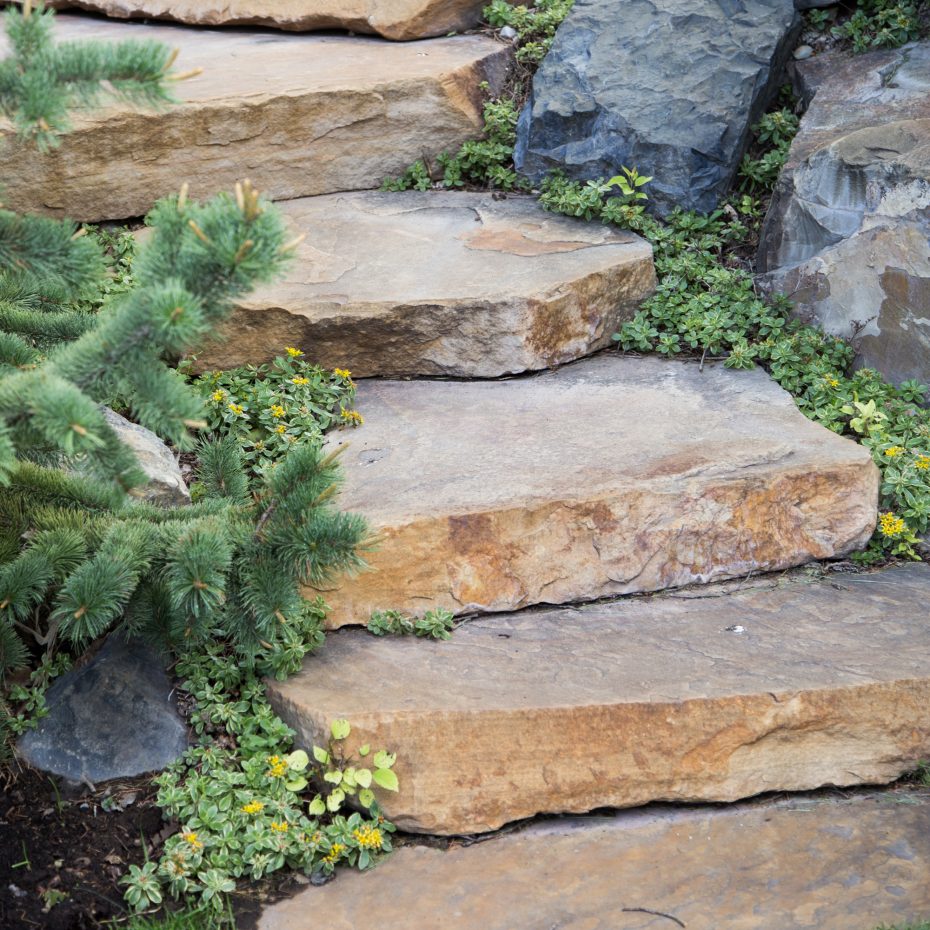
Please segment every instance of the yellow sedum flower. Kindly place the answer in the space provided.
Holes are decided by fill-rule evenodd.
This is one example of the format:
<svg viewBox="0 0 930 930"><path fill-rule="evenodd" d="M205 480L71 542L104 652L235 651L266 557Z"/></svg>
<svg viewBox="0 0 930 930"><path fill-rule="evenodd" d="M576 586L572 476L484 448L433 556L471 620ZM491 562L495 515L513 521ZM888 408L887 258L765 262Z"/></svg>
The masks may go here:
<svg viewBox="0 0 930 930"><path fill-rule="evenodd" d="M272 821L270 825L272 831L278 833L286 833L289 828L289 824L285 821L280 822L276 821Z"/></svg>
<svg viewBox="0 0 930 930"><path fill-rule="evenodd" d="M211 394L211 399L215 402L220 402L224 400L226 396L225 390L218 389Z"/></svg>
<svg viewBox="0 0 930 930"><path fill-rule="evenodd" d="M824 380L827 385L832 388L838 388L840 383L838 379L831 377L825 377Z"/></svg>
<svg viewBox="0 0 930 930"><path fill-rule="evenodd" d="M270 408L273 418L279 418L285 416L285 409L282 405L275 404Z"/></svg>
<svg viewBox="0 0 930 930"><path fill-rule="evenodd" d="M884 454L888 457L893 458L901 456L905 451L904 447L898 446L891 446L885 450Z"/></svg>
<svg viewBox="0 0 930 930"><path fill-rule="evenodd" d="M287 428L285 424L279 424L275 429L275 433L281 434L285 433Z"/></svg>
<svg viewBox="0 0 930 930"><path fill-rule="evenodd" d="M296 358L301 357L305 354L299 349L294 347L285 347L285 350L291 358Z"/></svg>
<svg viewBox="0 0 930 930"><path fill-rule="evenodd" d="M267 776L273 778L284 778L288 770L287 762L278 755L273 755L266 758L269 765Z"/></svg>
<svg viewBox="0 0 930 930"><path fill-rule="evenodd" d="M930 456L919 454L915 463L915 467L920 470L926 470L930 469Z"/></svg>
<svg viewBox="0 0 930 930"><path fill-rule="evenodd" d="M367 824L353 831L353 836L361 848L368 849L381 849L382 843L382 831Z"/></svg>
<svg viewBox="0 0 930 930"><path fill-rule="evenodd" d="M228 408L233 414L238 415L242 414L244 408L240 405L232 402L228 404Z"/></svg>
<svg viewBox="0 0 930 930"><path fill-rule="evenodd" d="M182 839L194 850L202 849L204 844L198 838L198 833L190 831L188 832L182 833Z"/></svg>
<svg viewBox="0 0 930 930"><path fill-rule="evenodd" d="M348 411L341 407L340 414L344 423L359 426L364 423L364 419L361 414L356 411Z"/></svg>
<svg viewBox="0 0 930 930"><path fill-rule="evenodd" d="M298 385L306 385L310 383L310 381L308 378L301 376L297 376L291 379L291 383Z"/></svg>
<svg viewBox="0 0 930 930"><path fill-rule="evenodd" d="M323 861L328 863L333 864L346 849L345 845L340 843L334 843L329 853L323 857Z"/></svg>
<svg viewBox="0 0 930 930"><path fill-rule="evenodd" d="M264 809L264 805L261 801L254 800L242 806L241 810L245 813L251 815L258 814Z"/></svg>
<svg viewBox="0 0 930 930"><path fill-rule="evenodd" d="M334 368L334 374L339 377L345 380L351 379L351 371L346 369Z"/></svg>
<svg viewBox="0 0 930 930"><path fill-rule="evenodd" d="M893 512L887 512L880 515L879 522L879 529L882 535L888 538L895 538L899 536L904 532L906 525L903 518L895 516Z"/></svg>

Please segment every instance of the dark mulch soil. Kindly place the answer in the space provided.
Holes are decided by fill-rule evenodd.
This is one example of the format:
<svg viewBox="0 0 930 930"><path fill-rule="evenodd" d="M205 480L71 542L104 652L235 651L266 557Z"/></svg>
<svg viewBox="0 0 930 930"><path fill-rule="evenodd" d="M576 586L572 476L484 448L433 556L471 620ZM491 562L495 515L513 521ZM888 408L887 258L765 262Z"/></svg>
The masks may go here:
<svg viewBox="0 0 930 930"><path fill-rule="evenodd" d="M148 777L111 783L96 793L65 793L49 776L28 768L9 772L0 797L0 929L5 930L87 930L103 926L107 920L126 914L117 880L131 864L139 864L145 860L142 837L150 851L167 836L159 809L153 805L155 792Z"/></svg>

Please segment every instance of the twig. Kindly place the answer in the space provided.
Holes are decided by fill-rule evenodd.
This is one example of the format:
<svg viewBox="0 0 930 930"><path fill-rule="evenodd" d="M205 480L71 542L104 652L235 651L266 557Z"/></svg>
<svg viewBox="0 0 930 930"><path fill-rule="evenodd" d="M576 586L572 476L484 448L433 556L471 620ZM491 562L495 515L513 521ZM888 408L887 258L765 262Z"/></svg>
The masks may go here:
<svg viewBox="0 0 930 930"><path fill-rule="evenodd" d="M650 915L662 917L672 921L684 929L687 925L676 917L672 915L654 910L639 907L627 908L626 907L621 909L624 912L632 912L650 914Z"/></svg>

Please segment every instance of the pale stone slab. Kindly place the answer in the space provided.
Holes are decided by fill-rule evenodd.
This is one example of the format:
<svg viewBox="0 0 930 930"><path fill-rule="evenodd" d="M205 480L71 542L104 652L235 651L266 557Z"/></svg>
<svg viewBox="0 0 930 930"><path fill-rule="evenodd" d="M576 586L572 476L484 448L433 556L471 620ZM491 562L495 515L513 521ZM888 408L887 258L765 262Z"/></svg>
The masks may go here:
<svg viewBox="0 0 930 930"><path fill-rule="evenodd" d="M375 33L391 39L405 40L444 35L473 27L480 21L484 0L202 0L201 0L76 0L69 4L59 4L100 12L115 18L148 18L169 20L200 26L231 25L258 25L293 31L344 29L361 33Z"/></svg>
<svg viewBox="0 0 930 930"><path fill-rule="evenodd" d="M532 197L518 196L496 199L491 194L363 192L302 199L280 204L295 234L307 235L286 280L261 288L246 299L212 345L198 354L200 368L224 368L272 360L287 345L303 347L310 359L328 367L350 368L354 375L443 375L488 377L543 368L574 360L609 344L611 335L655 286L651 246L635 235L545 212Z"/></svg>
<svg viewBox="0 0 930 930"><path fill-rule="evenodd" d="M0 175L4 183L4 203L9 209L67 215L78 220L120 219L144 214L156 200L189 182L192 196L204 198L246 176L264 193L276 200L378 186L384 177L399 174L415 159L453 149L481 132L484 94L478 85L488 80L492 95L503 85L511 55L509 47L487 37L465 36L404 45L344 36L301 36L246 30L227 31L119 23L65 14L58 17L56 33L59 39L157 39L179 49L177 71L203 66L203 75L177 85L183 104L154 115L121 105L79 115L61 147L44 156L28 151L9 133L9 124L0 123ZM0 58L7 52L0 39Z"/></svg>
<svg viewBox="0 0 930 930"><path fill-rule="evenodd" d="M718 586L686 593L484 618L459 626L449 643L373 636L361 631L341 631L290 681L269 683L270 699L306 747L320 741L332 720L346 717L354 727L351 739L396 751L400 793L383 797L386 814L405 830L444 834L483 832L538 813L582 812L606 806L629 807L656 801L731 801L764 792L891 781L930 755L930 568L920 564L864 575L831 575L817 582L800 572L790 579Z"/></svg>
<svg viewBox="0 0 930 930"><path fill-rule="evenodd" d="M916 923L930 912L930 799L926 793L899 792L848 799L790 799L773 804L738 805L725 809L629 812L616 816L553 821L470 847L454 846L447 850L414 846L402 848L371 873L342 872L336 881L306 890L267 909L259 921L259 930L433 930L674 930L679 925L691 930L871 930L878 926Z"/></svg>
<svg viewBox="0 0 930 930"><path fill-rule="evenodd" d="M349 441L341 506L363 513L383 540L369 558L372 569L326 593L332 624L366 623L374 608L504 611L539 603L558 603L667 588L789 566L849 552L868 540L876 519L878 473L866 449L805 419L788 396L760 370L747 372L653 358L636 359L605 355L532 377L496 382L367 382L360 388L358 405L367 422L358 431L337 433L331 442Z"/></svg>

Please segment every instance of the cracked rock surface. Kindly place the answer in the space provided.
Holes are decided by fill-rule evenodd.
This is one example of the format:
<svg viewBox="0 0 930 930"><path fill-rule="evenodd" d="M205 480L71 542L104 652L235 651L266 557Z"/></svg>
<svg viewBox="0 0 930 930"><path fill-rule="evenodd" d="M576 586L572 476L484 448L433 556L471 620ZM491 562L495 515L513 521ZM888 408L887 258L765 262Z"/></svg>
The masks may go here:
<svg viewBox="0 0 930 930"><path fill-rule="evenodd" d="M484 0L207 0L74 0L66 5L102 13L113 18L142 18L163 19L201 26L230 25L259 25L294 31L329 29L343 29L359 33L375 33L391 39L405 40L444 35L465 30L479 24Z"/></svg>
<svg viewBox="0 0 930 930"><path fill-rule="evenodd" d="M198 365L209 370L272 360L283 345L302 346L310 359L327 367L347 367L356 375L441 375L489 377L558 365L601 349L655 286L651 247L636 235L545 212L531 197L513 196L497 200L491 194L363 192L302 199L280 204L294 234L306 234L286 280L259 288L243 302L213 344L199 353Z"/></svg>
<svg viewBox="0 0 930 930"><path fill-rule="evenodd" d="M833 574L816 581L806 574L714 586L668 595L481 618L461 625L446 643L344 630L332 636L303 672L288 681L268 683L271 700L304 746L322 740L333 718L350 720L354 745L386 746L396 753L401 792L382 798L386 815L404 830L443 834L483 832L538 813L582 812L606 806L629 807L656 801L732 801L765 792L893 781L930 753L930 631L926 622L930 567L917 563L874 574Z"/></svg>
<svg viewBox="0 0 930 930"><path fill-rule="evenodd" d="M155 39L179 49L178 71L203 66L204 74L177 85L182 104L154 114L119 105L76 116L66 144L33 161L29 172L20 171L21 145L10 135L0 138L0 176L5 179L4 204L10 210L40 212L87 221L143 216L158 198L177 191L183 181L189 182L192 197L204 198L248 176L269 199L278 200L378 186L384 177L400 174L414 160L453 150L482 131L483 80L493 95L500 89L510 65L511 49L491 38L464 36L401 44L341 36L300 36L249 30L193 30L175 26L127 24L62 13L55 22L58 39ZM0 39L0 58L7 51Z"/></svg>
<svg viewBox="0 0 930 930"><path fill-rule="evenodd" d="M901 792L888 795L789 799L719 808L659 809L541 823L486 843L442 849L413 845L400 849L370 873L349 872L321 888L309 888L265 910L258 930L305 930L322 925L332 930L660 930L834 930L907 924L930 911L930 800L925 792Z"/></svg>
<svg viewBox="0 0 930 930"><path fill-rule="evenodd" d="M679 586L785 567L852 551L868 540L876 519L878 473L866 449L805 419L785 392L760 371L742 372L684 362L604 355L539 375L498 382L372 381L361 384L356 405L367 421L359 430L331 434L330 443L350 442L341 460L346 478L339 506L363 513L382 540L369 559L372 569L325 593L331 624L366 623L373 609L446 607L457 613L510 610L538 603L558 603Z"/></svg>
<svg viewBox="0 0 930 930"><path fill-rule="evenodd" d="M760 282L767 290L785 292L796 304L798 314L832 334L854 339L861 364L876 368L892 381L930 379L930 217L930 43L849 58L834 54L797 65L797 82L802 97L811 101L792 146L762 230L759 253Z"/></svg>

